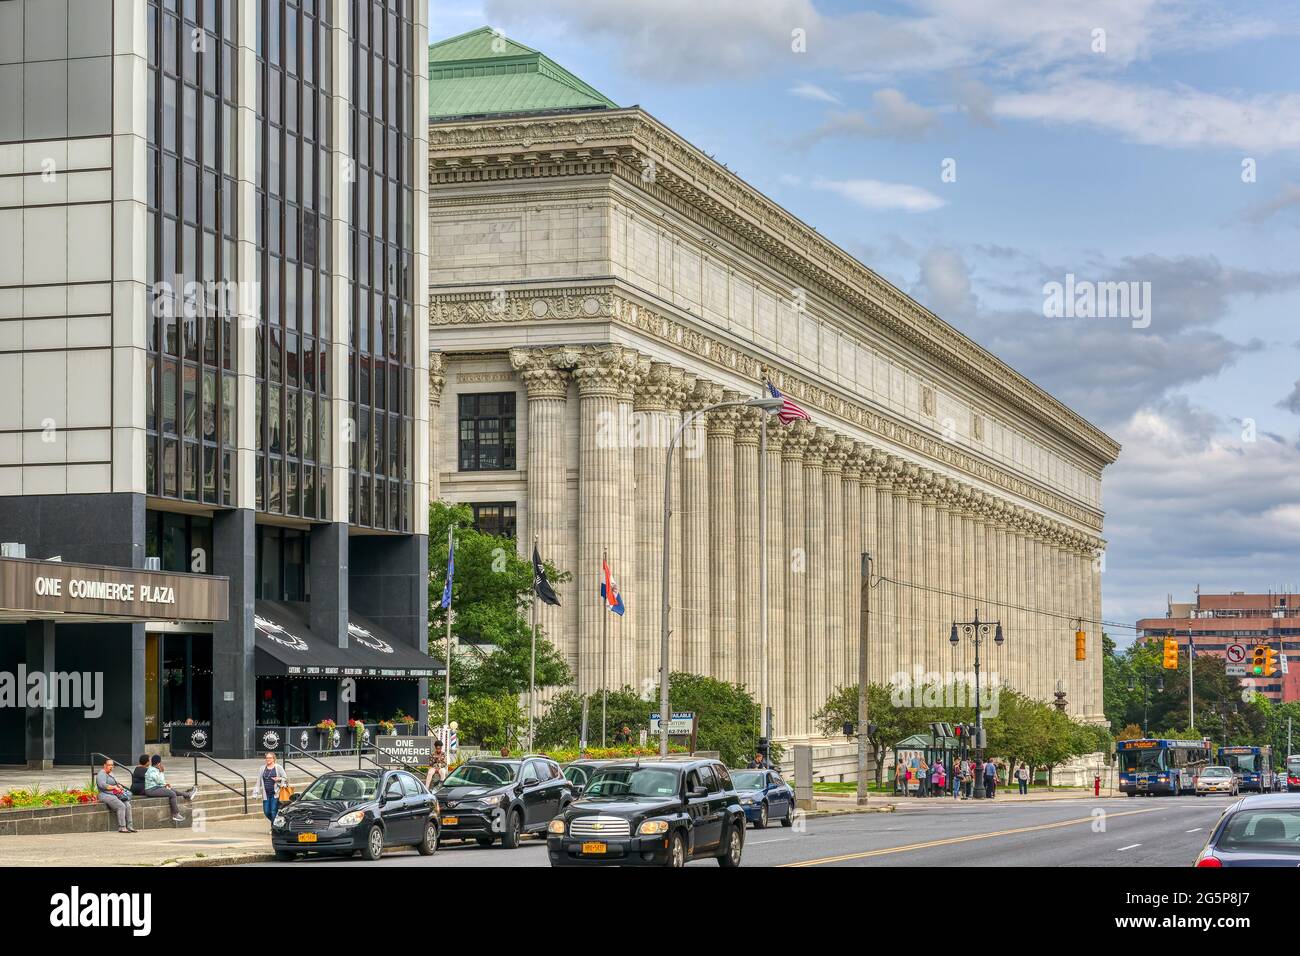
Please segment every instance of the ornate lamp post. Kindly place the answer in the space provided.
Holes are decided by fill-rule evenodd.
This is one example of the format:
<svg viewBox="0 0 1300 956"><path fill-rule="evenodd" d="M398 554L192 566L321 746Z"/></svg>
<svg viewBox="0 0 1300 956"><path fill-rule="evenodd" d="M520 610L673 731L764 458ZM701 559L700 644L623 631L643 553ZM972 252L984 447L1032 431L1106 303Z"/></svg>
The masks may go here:
<svg viewBox="0 0 1300 956"><path fill-rule="evenodd" d="M999 649L1005 641L1000 621L981 621L976 608L974 620L969 622L953 622L950 634L950 643L955 647L963 637L973 642L974 650L975 704L976 719L975 746L976 761L978 765L975 775L973 794L975 799L983 799L986 795L983 783L984 741L984 731L982 725L980 690L980 646L991 637Z"/></svg>
<svg viewBox="0 0 1300 956"><path fill-rule="evenodd" d="M1148 714L1151 682L1147 680L1142 680L1144 713L1143 726L1143 737L1149 737L1148 720ZM1157 692L1164 692L1164 677L1159 675L1155 681L1155 688ZM1130 692L1136 689L1138 683L1134 677L1129 677L1128 688Z"/></svg>

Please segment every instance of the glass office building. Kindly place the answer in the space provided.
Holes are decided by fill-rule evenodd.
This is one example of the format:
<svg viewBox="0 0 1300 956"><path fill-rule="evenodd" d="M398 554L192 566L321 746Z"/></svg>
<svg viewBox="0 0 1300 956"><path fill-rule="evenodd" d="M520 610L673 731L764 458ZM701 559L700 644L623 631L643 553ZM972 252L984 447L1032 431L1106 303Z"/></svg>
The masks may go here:
<svg viewBox="0 0 1300 956"><path fill-rule="evenodd" d="M243 754L262 746L262 728L422 713L426 682L439 666L427 658L427 516L427 10L416 0L0 0L0 541L24 545L27 556L226 576L231 584L227 622L97 624L98 640L121 643L106 688L112 719L62 736L56 759L79 759L91 749L124 754L171 741L174 726L200 726L215 753ZM25 644L14 626L0 623L0 669L22 661ZM21 762L24 735L0 718L0 763ZM78 639L58 649L58 667L77 665Z"/></svg>

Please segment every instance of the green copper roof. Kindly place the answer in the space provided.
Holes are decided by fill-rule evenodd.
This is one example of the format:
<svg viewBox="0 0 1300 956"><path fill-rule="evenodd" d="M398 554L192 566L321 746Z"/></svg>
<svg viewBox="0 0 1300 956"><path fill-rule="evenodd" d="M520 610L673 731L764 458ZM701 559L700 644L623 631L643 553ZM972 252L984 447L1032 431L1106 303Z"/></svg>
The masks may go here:
<svg viewBox="0 0 1300 956"><path fill-rule="evenodd" d="M429 117L444 119L465 116L568 110L618 108L616 104L543 54L498 34L486 26L429 46Z"/></svg>

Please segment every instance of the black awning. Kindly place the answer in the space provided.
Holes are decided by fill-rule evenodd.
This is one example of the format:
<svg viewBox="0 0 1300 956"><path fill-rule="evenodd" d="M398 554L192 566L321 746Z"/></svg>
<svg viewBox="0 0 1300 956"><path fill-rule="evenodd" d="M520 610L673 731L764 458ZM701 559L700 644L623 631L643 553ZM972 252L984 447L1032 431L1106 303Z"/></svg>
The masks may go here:
<svg viewBox="0 0 1300 956"><path fill-rule="evenodd" d="M258 600L255 605L255 665L258 676L327 677L381 677L414 679L435 677L443 673L442 663L401 642L370 620L350 614L348 647L340 648L333 637L326 639L312 633L305 607L285 602Z"/></svg>

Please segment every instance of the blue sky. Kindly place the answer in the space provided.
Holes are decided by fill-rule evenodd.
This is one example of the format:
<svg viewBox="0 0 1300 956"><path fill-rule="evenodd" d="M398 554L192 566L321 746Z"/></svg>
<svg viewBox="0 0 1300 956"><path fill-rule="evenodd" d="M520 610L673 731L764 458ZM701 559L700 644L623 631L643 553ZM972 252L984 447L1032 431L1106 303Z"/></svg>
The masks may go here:
<svg viewBox="0 0 1300 956"><path fill-rule="evenodd" d="M1187 600L1198 583L1204 591L1300 588L1300 111L1295 52L1300 45L1300 8L1280 3L1207 3L1196 0L915 0L892 3L851 3L822 0L484 0L481 4L430 3L431 39L489 24L552 57L622 105L640 105L1124 443L1124 453L1104 478L1108 550L1103 588L1106 618L1120 622L1162 613L1166 594ZM1045 319L1042 285L1068 273L1083 279L1151 282L1151 326L1136 330L1128 319ZM940 181L945 158L956 161L956 182ZM791 50L795 30L807 38L803 52ZM1243 182L1243 161L1253 165L1254 182Z"/></svg>

